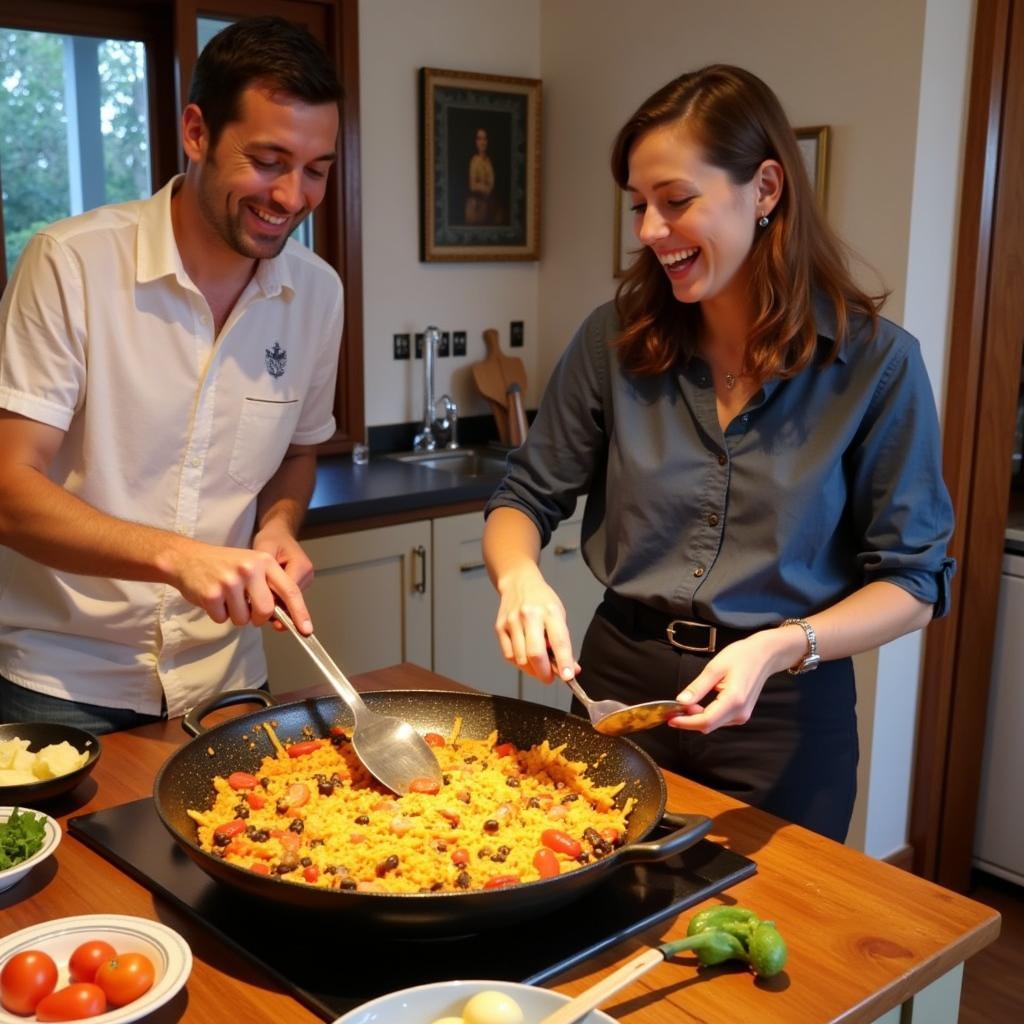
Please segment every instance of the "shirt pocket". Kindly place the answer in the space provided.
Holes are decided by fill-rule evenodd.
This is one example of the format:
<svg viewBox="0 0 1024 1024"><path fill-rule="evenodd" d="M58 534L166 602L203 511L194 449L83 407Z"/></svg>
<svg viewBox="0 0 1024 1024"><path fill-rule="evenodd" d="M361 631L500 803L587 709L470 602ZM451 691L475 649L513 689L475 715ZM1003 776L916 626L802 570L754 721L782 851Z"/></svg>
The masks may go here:
<svg viewBox="0 0 1024 1024"><path fill-rule="evenodd" d="M290 443L298 420L301 404L298 400L274 401L246 398L238 422L229 468L229 475L235 482L250 491L258 493L278 469Z"/></svg>

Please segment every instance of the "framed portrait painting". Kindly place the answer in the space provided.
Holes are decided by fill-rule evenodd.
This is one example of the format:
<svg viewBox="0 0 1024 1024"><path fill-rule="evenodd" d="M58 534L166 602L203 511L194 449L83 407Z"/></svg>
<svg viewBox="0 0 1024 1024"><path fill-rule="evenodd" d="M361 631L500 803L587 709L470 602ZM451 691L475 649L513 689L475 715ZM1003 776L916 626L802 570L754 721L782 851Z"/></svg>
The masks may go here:
<svg viewBox="0 0 1024 1024"><path fill-rule="evenodd" d="M541 80L497 76L422 67L421 72L421 261L538 260L540 255Z"/></svg>
<svg viewBox="0 0 1024 1024"><path fill-rule="evenodd" d="M799 149L812 186L822 210L826 210L829 145L830 130L827 125L795 129Z"/></svg>

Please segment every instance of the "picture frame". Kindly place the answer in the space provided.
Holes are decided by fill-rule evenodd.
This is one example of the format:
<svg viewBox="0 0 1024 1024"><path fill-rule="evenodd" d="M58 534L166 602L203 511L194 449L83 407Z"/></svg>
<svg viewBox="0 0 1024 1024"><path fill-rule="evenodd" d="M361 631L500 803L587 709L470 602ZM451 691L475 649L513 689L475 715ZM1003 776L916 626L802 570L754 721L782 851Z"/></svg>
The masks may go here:
<svg viewBox="0 0 1024 1024"><path fill-rule="evenodd" d="M541 80L424 67L420 69L421 217L421 261L529 261L540 259L541 114L542 110Z"/></svg>
<svg viewBox="0 0 1024 1024"><path fill-rule="evenodd" d="M799 149L812 186L823 212L827 209L828 170L830 131L829 126L814 126L794 129Z"/></svg>

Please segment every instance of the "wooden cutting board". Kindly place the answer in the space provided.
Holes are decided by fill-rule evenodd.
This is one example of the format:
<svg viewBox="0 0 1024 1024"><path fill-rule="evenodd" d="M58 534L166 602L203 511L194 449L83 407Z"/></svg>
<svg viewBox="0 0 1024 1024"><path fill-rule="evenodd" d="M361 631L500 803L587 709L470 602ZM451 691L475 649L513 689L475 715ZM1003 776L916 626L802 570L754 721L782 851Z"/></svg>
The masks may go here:
<svg viewBox="0 0 1024 1024"><path fill-rule="evenodd" d="M508 389L511 384L518 384L521 392L525 396L527 382L525 369L521 360L504 354L500 347L497 329L486 329L483 333L487 356L472 366L473 380L478 390L488 401L496 421L500 440L504 444L511 444Z"/></svg>

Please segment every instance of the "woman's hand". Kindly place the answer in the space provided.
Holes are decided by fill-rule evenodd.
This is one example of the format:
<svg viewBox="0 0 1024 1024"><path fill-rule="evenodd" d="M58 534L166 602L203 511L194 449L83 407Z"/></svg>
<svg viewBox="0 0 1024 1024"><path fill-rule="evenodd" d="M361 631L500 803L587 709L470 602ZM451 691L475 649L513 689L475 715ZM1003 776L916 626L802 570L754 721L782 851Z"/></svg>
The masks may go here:
<svg viewBox="0 0 1024 1024"><path fill-rule="evenodd" d="M790 638L783 630L771 629L762 631L728 645L709 661L702 672L678 695L677 700L687 706L685 713L669 720L667 724L675 728L709 733L723 726L742 725L748 721L768 677L800 660L792 655ZM715 698L705 707L698 703L712 691Z"/></svg>
<svg viewBox="0 0 1024 1024"><path fill-rule="evenodd" d="M557 677L570 678L580 671L575 660L564 607L554 590L547 584L537 566L529 563L503 577L498 584L500 603L495 628L502 653L506 659L544 683L550 683Z"/></svg>

